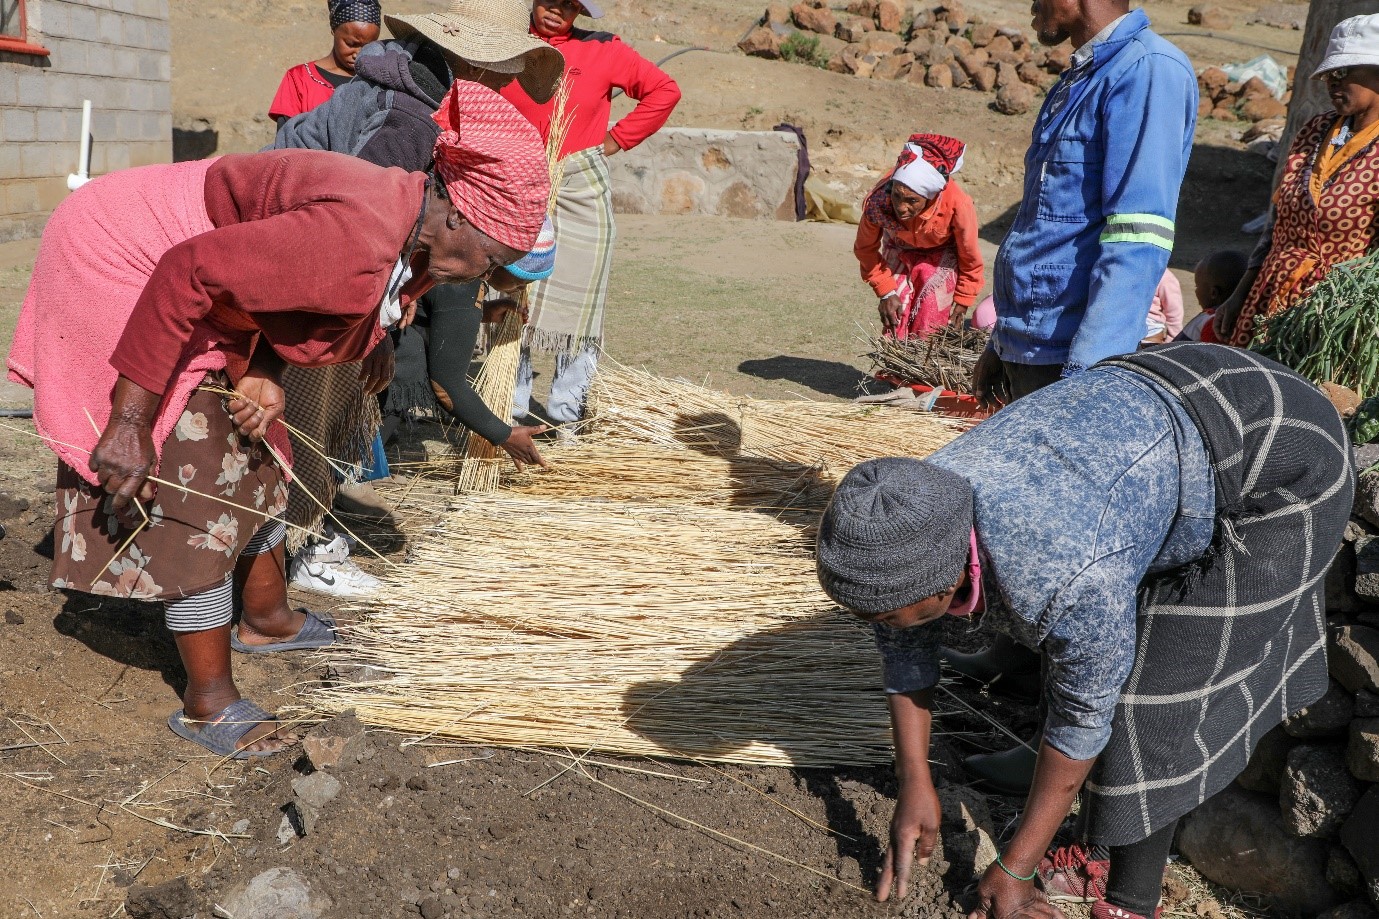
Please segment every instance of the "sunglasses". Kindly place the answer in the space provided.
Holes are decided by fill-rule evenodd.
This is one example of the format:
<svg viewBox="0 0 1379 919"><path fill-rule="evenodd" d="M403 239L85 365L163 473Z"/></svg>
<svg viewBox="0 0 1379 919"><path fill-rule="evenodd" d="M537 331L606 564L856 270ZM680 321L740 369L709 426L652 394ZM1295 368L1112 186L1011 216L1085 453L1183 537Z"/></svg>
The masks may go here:
<svg viewBox="0 0 1379 919"><path fill-rule="evenodd" d="M1326 72L1323 76L1323 81L1329 84L1343 82L1351 73L1352 68L1348 67L1340 67Z"/></svg>

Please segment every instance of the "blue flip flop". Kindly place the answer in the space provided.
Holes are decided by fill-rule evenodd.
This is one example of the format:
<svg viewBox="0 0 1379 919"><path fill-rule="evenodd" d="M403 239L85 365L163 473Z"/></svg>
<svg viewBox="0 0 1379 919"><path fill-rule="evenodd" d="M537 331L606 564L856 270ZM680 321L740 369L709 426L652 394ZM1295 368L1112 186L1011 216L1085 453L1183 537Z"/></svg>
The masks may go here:
<svg viewBox="0 0 1379 919"><path fill-rule="evenodd" d="M259 723L278 720L275 715L269 714L248 700L240 699L226 707L208 720L202 721L187 719L183 710L179 710L169 717L168 722L170 729L179 736L203 747L216 755L240 760L256 757L268 756L280 751L253 751L237 749L240 740ZM188 724L199 724L200 728L192 729Z"/></svg>
<svg viewBox="0 0 1379 919"><path fill-rule="evenodd" d="M231 648L239 653L254 654L274 653L297 650L312 650L330 646L336 639L336 622L329 614L313 612L304 608L299 608L306 616L306 621L297 635L288 640L257 645L248 645L238 639L238 626L231 630Z"/></svg>

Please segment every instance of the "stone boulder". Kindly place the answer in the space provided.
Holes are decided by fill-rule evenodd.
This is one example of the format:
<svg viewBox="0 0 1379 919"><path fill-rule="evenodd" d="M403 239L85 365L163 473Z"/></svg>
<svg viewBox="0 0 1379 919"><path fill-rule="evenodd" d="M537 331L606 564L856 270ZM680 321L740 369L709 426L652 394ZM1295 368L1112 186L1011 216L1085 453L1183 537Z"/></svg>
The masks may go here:
<svg viewBox="0 0 1379 919"><path fill-rule="evenodd" d="M1355 713L1355 697L1334 679L1329 682L1327 691L1321 699L1286 719L1283 726L1289 735L1302 739L1312 739L1344 736Z"/></svg>
<svg viewBox="0 0 1379 919"><path fill-rule="evenodd" d="M1328 659L1331 675L1353 694L1362 691L1379 692L1379 629L1361 625L1345 625L1331 631L1328 644ZM1366 596L1360 588L1360 580L1368 567L1379 582L1379 541L1372 540L1364 547L1371 550L1367 557L1363 550L1357 548L1357 593Z"/></svg>
<svg viewBox="0 0 1379 919"><path fill-rule="evenodd" d="M1373 468L1367 468L1358 475L1354 503L1354 512L1371 524L1379 525L1379 469Z"/></svg>
<svg viewBox="0 0 1379 919"><path fill-rule="evenodd" d="M969 39L975 48L983 48L990 44L996 37L998 33L998 28L995 24L985 23L973 26L969 34Z"/></svg>
<svg viewBox="0 0 1379 919"><path fill-rule="evenodd" d="M1252 791L1278 796L1289 752L1299 742L1286 732L1282 726L1277 726L1261 737L1245 768L1235 781L1242 787Z"/></svg>
<svg viewBox="0 0 1379 919"><path fill-rule="evenodd" d="M965 8L959 0L944 0L935 10L935 21L946 24L950 32L957 33L966 28L969 22L969 16Z"/></svg>
<svg viewBox="0 0 1379 919"><path fill-rule="evenodd" d="M1072 50L1067 42L1046 50L1045 67L1053 74L1061 74L1071 63Z"/></svg>
<svg viewBox="0 0 1379 919"><path fill-rule="evenodd" d="M1218 6L1210 4L1204 4L1191 7L1187 13L1188 24L1199 26L1206 29L1220 31L1232 29L1235 24L1234 17Z"/></svg>
<svg viewBox="0 0 1379 919"><path fill-rule="evenodd" d="M1226 88L1230 81L1224 70L1215 66L1207 66L1198 77L1199 86L1202 95L1212 100L1213 103L1220 101L1226 94Z"/></svg>
<svg viewBox="0 0 1379 919"><path fill-rule="evenodd" d="M1028 61L1017 66L1017 72L1022 82L1043 90L1048 90L1058 79L1033 61Z"/></svg>
<svg viewBox="0 0 1379 919"><path fill-rule="evenodd" d="M875 18L877 4L877 0L850 0L845 8L848 13L859 17L863 17L870 20Z"/></svg>
<svg viewBox="0 0 1379 919"><path fill-rule="evenodd" d="M906 52L903 51L886 56L877 66L872 73L872 79L891 80L900 80L908 74L914 63L914 56Z"/></svg>
<svg viewBox="0 0 1379 919"><path fill-rule="evenodd" d="M259 874L223 902L223 910L236 919L318 919L333 906L330 898L321 893L314 892L308 883L291 868L273 868Z"/></svg>
<svg viewBox="0 0 1379 919"><path fill-rule="evenodd" d="M1341 829L1341 841L1354 860L1361 874L1368 898L1373 905L1379 906L1379 832L1375 832L1379 824L1379 786L1370 786Z"/></svg>
<svg viewBox="0 0 1379 919"><path fill-rule="evenodd" d="M997 69L989 64L979 69L976 73L970 73L969 77L973 88L981 92L990 92L995 88L998 74Z"/></svg>
<svg viewBox="0 0 1379 919"><path fill-rule="evenodd" d="M891 32L873 31L865 34L858 44L862 51L883 55L887 55L903 49L906 43L902 37Z"/></svg>
<svg viewBox="0 0 1379 919"><path fill-rule="evenodd" d="M927 68L924 80L926 86L942 89L952 89L954 84L952 71L947 63L941 63Z"/></svg>
<svg viewBox="0 0 1379 919"><path fill-rule="evenodd" d="M1349 724L1349 738L1346 750L1346 761L1352 774L1357 778L1367 782L1379 782L1379 718L1357 718ZM1379 825L1375 833L1379 836Z"/></svg>
<svg viewBox="0 0 1379 919"><path fill-rule="evenodd" d="M1178 835L1178 848L1202 875L1228 889L1256 894L1278 910L1312 915L1335 906L1340 900L1327 884L1324 876L1330 847L1320 839L1296 837L1285 830L1276 799L1229 787L1185 817Z"/></svg>
<svg viewBox="0 0 1379 919"><path fill-rule="evenodd" d="M989 58L992 62L1018 64L1027 59L1027 54L1016 51L1010 38L999 35L985 47Z"/></svg>
<svg viewBox="0 0 1379 919"><path fill-rule="evenodd" d="M750 31L738 44L738 48L746 55L770 59L779 59L781 55L781 38L774 30L767 26L758 26Z"/></svg>
<svg viewBox="0 0 1379 919"><path fill-rule="evenodd" d="M1247 121L1256 122L1273 118L1286 117L1288 110L1286 105L1271 95L1247 99L1240 107L1240 113Z"/></svg>
<svg viewBox="0 0 1379 919"><path fill-rule="evenodd" d="M792 17L796 26L801 29L819 34L833 35L837 27L837 20L830 9L813 7L807 3L802 2L794 5L791 9Z"/></svg>
<svg viewBox="0 0 1379 919"><path fill-rule="evenodd" d="M1323 745L1303 744L1290 751L1281 784L1280 803L1285 830L1297 836L1327 838L1338 834L1343 823L1358 801L1363 789L1347 767L1346 754L1340 745Z"/></svg>
<svg viewBox="0 0 1379 919"><path fill-rule="evenodd" d="M1028 84L1017 80L1007 83L998 90L994 104L997 111L1007 115L1017 115L1025 113L1035 104L1035 90Z"/></svg>
<svg viewBox="0 0 1379 919"><path fill-rule="evenodd" d="M791 21L791 12L789 6L783 3L775 3L768 6L764 13L763 20L763 24L768 25L788 25Z"/></svg>
<svg viewBox="0 0 1379 919"><path fill-rule="evenodd" d="M884 31L896 33L900 32L902 27L902 11L900 5L894 0L878 0L876 7L875 20L877 27Z"/></svg>

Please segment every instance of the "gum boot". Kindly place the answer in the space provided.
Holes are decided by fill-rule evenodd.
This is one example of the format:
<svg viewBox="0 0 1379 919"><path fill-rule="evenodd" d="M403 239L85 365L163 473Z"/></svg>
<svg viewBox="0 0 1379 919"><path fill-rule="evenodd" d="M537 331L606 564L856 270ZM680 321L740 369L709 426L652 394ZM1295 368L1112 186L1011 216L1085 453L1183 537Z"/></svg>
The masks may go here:
<svg viewBox="0 0 1379 919"><path fill-rule="evenodd" d="M971 755L964 760L964 765L968 772L987 786L1003 794L1022 797L1028 793L1033 780L1038 753L1023 744L1010 749L999 753Z"/></svg>

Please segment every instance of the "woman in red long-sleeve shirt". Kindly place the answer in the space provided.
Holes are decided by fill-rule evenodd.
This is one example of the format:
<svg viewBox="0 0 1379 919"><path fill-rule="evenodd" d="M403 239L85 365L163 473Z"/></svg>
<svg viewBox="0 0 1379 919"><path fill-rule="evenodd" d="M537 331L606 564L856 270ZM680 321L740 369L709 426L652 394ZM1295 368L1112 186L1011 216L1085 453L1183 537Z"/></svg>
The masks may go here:
<svg viewBox="0 0 1379 919"><path fill-rule="evenodd" d="M611 33L574 28L577 15L599 18L604 14L594 0L534 0L530 32L559 50L565 58L569 97L565 111L572 119L560 151L564 161L554 217L558 254L553 276L530 287L531 312L513 405L514 418L528 413L532 375L531 347L557 354L547 407L550 419L562 424L580 420L603 335L603 312L615 233L607 157L640 144L663 126L682 95L674 80ZM536 104L515 82L501 92L548 138L555 103ZM623 90L638 105L612 127L608 126L613 90Z"/></svg>

